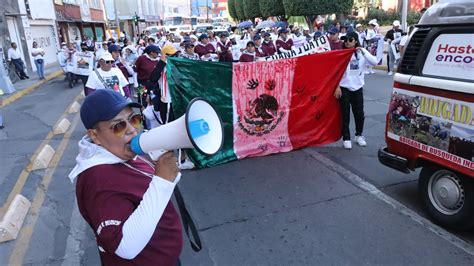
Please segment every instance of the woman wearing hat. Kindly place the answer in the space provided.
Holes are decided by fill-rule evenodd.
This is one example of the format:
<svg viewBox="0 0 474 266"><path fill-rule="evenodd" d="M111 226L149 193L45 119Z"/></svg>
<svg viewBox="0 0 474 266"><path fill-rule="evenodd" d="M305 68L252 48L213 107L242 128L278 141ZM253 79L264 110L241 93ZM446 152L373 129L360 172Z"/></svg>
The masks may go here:
<svg viewBox="0 0 474 266"><path fill-rule="evenodd" d="M159 60L160 49L155 45L150 45L145 48L143 55L139 56L135 63L137 75L138 82L139 84L147 86L147 82L149 81L151 74Z"/></svg>
<svg viewBox="0 0 474 266"><path fill-rule="evenodd" d="M231 41L227 39L228 35L227 31L220 34L220 39L217 43L217 53L219 57L219 62L231 62L233 61L232 52L232 45Z"/></svg>
<svg viewBox="0 0 474 266"><path fill-rule="evenodd" d="M385 36L384 40L388 42L389 46L387 57L388 75L393 75L392 71L394 67L395 61L395 52L391 47L392 40L393 41L401 37L403 32L400 28L400 22L397 20L395 20L392 25L393 25L393 28L388 31Z"/></svg>
<svg viewBox="0 0 474 266"><path fill-rule="evenodd" d="M201 35L200 35L198 40L199 40L198 44L195 47L195 52L199 55L202 60L209 60L213 58L211 57L217 57L215 48L214 47L210 42L209 44L209 38L207 34L203 34Z"/></svg>
<svg viewBox="0 0 474 266"><path fill-rule="evenodd" d="M271 36L272 35L268 32L265 32L263 35L264 40L263 40L262 44L261 49L263 53L263 56L271 56L275 54L276 52L276 48Z"/></svg>
<svg viewBox="0 0 474 266"><path fill-rule="evenodd" d="M291 51L293 44L293 40L290 38L288 38L288 29L284 28L283 28L279 30L279 38L277 39L275 43L277 51L280 53L288 52Z"/></svg>
<svg viewBox="0 0 474 266"><path fill-rule="evenodd" d="M378 44L378 42L380 38L378 30L378 24L376 19L373 19L369 21L368 29L365 30L365 44L366 48L372 55L377 56ZM372 68L372 66L367 65L366 67L367 69L365 73L366 74L371 74L375 73Z"/></svg>
<svg viewBox="0 0 474 266"><path fill-rule="evenodd" d="M374 65L377 64L377 59L361 46L358 39L358 34L355 32L349 32L346 36L343 49L351 49L355 48L355 52L353 54L342 79L341 80L334 94L336 98L340 99L342 115L342 127L343 145L345 149L351 149L352 147L351 136L349 127L350 121L350 114L351 106L354 117L356 130L355 133L355 140L358 144L358 145L363 147L367 145L365 137L362 135L364 123L364 109L363 88L365 81L364 69L366 64Z"/></svg>

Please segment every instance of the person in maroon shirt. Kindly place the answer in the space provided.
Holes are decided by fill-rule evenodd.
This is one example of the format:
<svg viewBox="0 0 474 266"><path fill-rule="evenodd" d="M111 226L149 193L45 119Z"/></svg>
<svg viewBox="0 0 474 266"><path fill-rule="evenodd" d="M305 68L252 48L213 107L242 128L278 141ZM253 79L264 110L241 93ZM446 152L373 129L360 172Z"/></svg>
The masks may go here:
<svg viewBox="0 0 474 266"><path fill-rule="evenodd" d="M199 40L198 44L195 47L195 52L199 55L202 60L208 60L212 58L212 57L216 57L216 51L213 45L209 42L209 38L207 34L204 34L200 35L198 40Z"/></svg>
<svg viewBox="0 0 474 266"><path fill-rule="evenodd" d="M228 40L228 32L224 32L220 34L220 39L217 43L217 51L219 58L219 62L231 62L233 61L232 52L232 44L230 40Z"/></svg>
<svg viewBox="0 0 474 266"><path fill-rule="evenodd" d="M263 35L264 38L261 49L263 53L264 56L271 56L275 54L276 52L276 48L271 38L271 34L267 32L266 31Z"/></svg>
<svg viewBox="0 0 474 266"><path fill-rule="evenodd" d="M277 51L280 53L287 52L291 51L293 44L293 40L290 38L288 38L288 29L284 28L283 28L279 30L279 37L276 41L275 43Z"/></svg>
<svg viewBox="0 0 474 266"><path fill-rule="evenodd" d="M329 28L327 34L328 32L329 45L330 43L331 50L339 50L343 48L343 43L339 38L339 31L337 27L335 26L333 26Z"/></svg>
<svg viewBox="0 0 474 266"><path fill-rule="evenodd" d="M254 40L255 48L255 53L256 57L265 57L265 55L262 49L262 39L260 35L255 35L253 39Z"/></svg>
<svg viewBox="0 0 474 266"><path fill-rule="evenodd" d="M253 41L249 41L246 46L246 51L245 49L240 57L239 62L254 62L256 58L255 53L255 44Z"/></svg>
<svg viewBox="0 0 474 266"><path fill-rule="evenodd" d="M176 159L170 151L159 158L156 164L145 158L135 155L130 148L130 142L141 130L141 114L131 108L141 108L138 103L128 102L118 93L111 90L98 90L86 97L80 111L81 119L88 133L79 143L79 154L76 159L77 164L68 176L73 183L77 177L76 196L80 213L94 231L102 265L153 265L174 266L178 264L183 242L180 218L170 199L176 185L180 179L179 169L176 164Z"/></svg>
<svg viewBox="0 0 474 266"><path fill-rule="evenodd" d="M150 79L150 76L155 67L159 60L158 56L160 52L160 49L155 45L150 45L145 48L144 53L143 55L139 56L135 63L137 74L138 83L146 86L146 82Z"/></svg>

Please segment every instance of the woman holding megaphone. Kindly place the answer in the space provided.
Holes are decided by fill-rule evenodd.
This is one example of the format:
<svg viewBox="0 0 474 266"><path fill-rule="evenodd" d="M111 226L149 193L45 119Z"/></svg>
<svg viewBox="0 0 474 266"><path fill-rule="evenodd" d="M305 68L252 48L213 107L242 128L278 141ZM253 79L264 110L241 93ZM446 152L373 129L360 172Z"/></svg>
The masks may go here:
<svg viewBox="0 0 474 266"><path fill-rule="evenodd" d="M87 131L87 135L79 143L79 154L76 159L77 164L68 176L72 182L77 178L76 193L79 210L81 214L91 227L95 235L102 264L110 265L178 265L182 246L182 228L179 216L170 198L180 177L176 159L170 151L159 158L155 164L143 157L136 155L130 147L130 141L140 133L142 116L137 108L142 107L137 103L129 102L119 93L109 90L97 90L86 97L80 111L81 119Z"/></svg>

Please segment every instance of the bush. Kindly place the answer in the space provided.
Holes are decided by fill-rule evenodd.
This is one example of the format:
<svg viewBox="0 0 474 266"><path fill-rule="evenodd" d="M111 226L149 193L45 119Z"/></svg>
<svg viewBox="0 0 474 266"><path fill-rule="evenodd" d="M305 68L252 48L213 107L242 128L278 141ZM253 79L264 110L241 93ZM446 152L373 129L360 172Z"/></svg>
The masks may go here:
<svg viewBox="0 0 474 266"><path fill-rule="evenodd" d="M365 25L367 25L369 21L373 19L377 19L378 24L381 26L392 25L393 21L397 20L401 21L401 13L397 13L396 11L392 10L387 11L380 9L370 8L367 17L361 21L360 22ZM408 25L412 25L417 24L419 20L421 17L421 13L417 12L409 11L407 15L407 21Z"/></svg>

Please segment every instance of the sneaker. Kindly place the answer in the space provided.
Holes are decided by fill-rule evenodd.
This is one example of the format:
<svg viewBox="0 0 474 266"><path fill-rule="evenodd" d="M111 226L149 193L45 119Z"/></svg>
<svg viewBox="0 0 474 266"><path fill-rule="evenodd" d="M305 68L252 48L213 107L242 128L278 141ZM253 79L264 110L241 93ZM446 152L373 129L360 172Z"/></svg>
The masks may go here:
<svg viewBox="0 0 474 266"><path fill-rule="evenodd" d="M370 74L375 74L375 72L372 68L370 71Z"/></svg>
<svg viewBox="0 0 474 266"><path fill-rule="evenodd" d="M390 70L388 73L388 76L392 76L393 74L392 70L391 72Z"/></svg>
<svg viewBox="0 0 474 266"><path fill-rule="evenodd" d="M195 168L195 167L194 163L187 158L186 158L184 162L179 163L178 166L181 170L186 170Z"/></svg>
<svg viewBox="0 0 474 266"><path fill-rule="evenodd" d="M343 140L343 145L345 149L352 149L352 144L350 140L345 140L344 142Z"/></svg>
<svg viewBox="0 0 474 266"><path fill-rule="evenodd" d="M371 71L370 70L366 70L365 73L366 75L370 75L371 73Z"/></svg>
<svg viewBox="0 0 474 266"><path fill-rule="evenodd" d="M355 140L359 146L364 147L367 145L366 140L364 136L357 136L356 135Z"/></svg>

